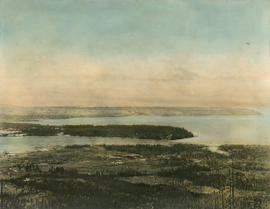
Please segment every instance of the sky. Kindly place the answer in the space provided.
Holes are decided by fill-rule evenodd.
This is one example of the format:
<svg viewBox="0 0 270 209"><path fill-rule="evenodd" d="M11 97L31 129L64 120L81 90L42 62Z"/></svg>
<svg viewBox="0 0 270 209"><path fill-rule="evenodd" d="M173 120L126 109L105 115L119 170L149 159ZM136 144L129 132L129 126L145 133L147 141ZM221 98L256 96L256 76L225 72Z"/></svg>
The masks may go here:
<svg viewBox="0 0 270 209"><path fill-rule="evenodd" d="M0 0L0 104L24 106L251 106L270 105L270 0L264 0L76 0Z"/></svg>

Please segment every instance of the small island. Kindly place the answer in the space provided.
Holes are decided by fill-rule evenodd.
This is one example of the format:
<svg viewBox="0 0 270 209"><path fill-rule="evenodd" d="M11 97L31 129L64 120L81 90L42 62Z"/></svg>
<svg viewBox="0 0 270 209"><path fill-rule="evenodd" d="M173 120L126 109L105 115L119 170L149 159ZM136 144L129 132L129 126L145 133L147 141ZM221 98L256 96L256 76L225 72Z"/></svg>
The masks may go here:
<svg viewBox="0 0 270 209"><path fill-rule="evenodd" d="M165 126L143 125L65 125L61 126L43 125L36 124L18 123L1 123L2 128L12 130L14 134L15 130L17 134L29 136L46 136L65 135L76 136L99 137L121 137L126 138L149 139L161 140L164 139L173 140L194 137L193 133L183 128L177 127Z"/></svg>

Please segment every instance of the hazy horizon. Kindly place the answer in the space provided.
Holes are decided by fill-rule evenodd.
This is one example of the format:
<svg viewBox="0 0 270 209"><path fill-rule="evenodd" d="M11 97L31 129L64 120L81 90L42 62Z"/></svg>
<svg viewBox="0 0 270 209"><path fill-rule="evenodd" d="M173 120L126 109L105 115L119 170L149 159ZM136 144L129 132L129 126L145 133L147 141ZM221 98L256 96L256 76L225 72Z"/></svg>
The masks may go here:
<svg viewBox="0 0 270 209"><path fill-rule="evenodd" d="M0 107L28 108L201 108L226 109L249 109L266 108L270 108L270 105L266 104L265 105L249 106L237 105L231 106L233 105L227 106L195 106L197 105L191 106L172 105L162 106L157 106L159 105L153 106L155 105L149 106L144 105L138 106L95 106L71 105L20 105L4 104L0 104Z"/></svg>

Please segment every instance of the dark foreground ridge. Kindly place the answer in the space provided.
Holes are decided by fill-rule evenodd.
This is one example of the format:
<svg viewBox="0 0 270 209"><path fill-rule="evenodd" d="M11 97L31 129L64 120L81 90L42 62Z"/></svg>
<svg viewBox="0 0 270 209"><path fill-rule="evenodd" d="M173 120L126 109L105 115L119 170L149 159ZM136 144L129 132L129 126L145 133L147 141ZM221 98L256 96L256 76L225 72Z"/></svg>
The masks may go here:
<svg viewBox="0 0 270 209"><path fill-rule="evenodd" d="M73 136L101 137L122 137L127 138L150 139L154 139L158 140L165 139L172 140L193 137L194 135L190 132L183 128L178 127L164 126L142 125L106 125L102 126L86 125L74 125L54 126L34 124L18 123L3 123L2 127L6 129L10 129L15 130L17 134L21 134L29 136L53 136L61 134Z"/></svg>

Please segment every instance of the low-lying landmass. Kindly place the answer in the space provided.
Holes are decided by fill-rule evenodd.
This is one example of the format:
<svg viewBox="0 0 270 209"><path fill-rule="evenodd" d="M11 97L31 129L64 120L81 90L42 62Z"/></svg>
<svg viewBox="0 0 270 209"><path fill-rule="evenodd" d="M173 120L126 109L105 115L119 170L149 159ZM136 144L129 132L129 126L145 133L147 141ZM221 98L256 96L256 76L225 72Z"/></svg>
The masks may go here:
<svg viewBox="0 0 270 209"><path fill-rule="evenodd" d="M194 135L190 132L183 128L178 127L164 126L142 125L106 125L102 126L86 125L69 125L59 126L45 125L22 123L1 123L0 127L5 130L9 130L11 135L17 134L21 135L32 136L46 136L65 135L76 136L99 137L120 137L127 138L150 139L157 139L155 140L167 139L172 140L193 137ZM5 133L1 136L6 136L10 133Z"/></svg>
<svg viewBox="0 0 270 209"><path fill-rule="evenodd" d="M151 145L109 146L101 145L97 146L81 145L75 145L63 147L52 147L45 151L39 151L15 155L2 154L0 158L0 179L2 179L0 199L2 208L9 209L26 209L30 208L41 209L147 209L153 208L158 209L268 209L270 201L270 177L269 156L270 150L269 146L225 145L219 147L224 153L211 152L205 146L185 144L177 144L172 146Z"/></svg>
<svg viewBox="0 0 270 209"><path fill-rule="evenodd" d="M194 116L217 115L255 115L259 113L254 110L244 108L240 108L210 107L212 108L206 107L28 107L6 106L0 105L0 122L18 122L35 120L44 119L61 119L79 117L109 117L132 116L137 116L141 115L148 116Z"/></svg>

